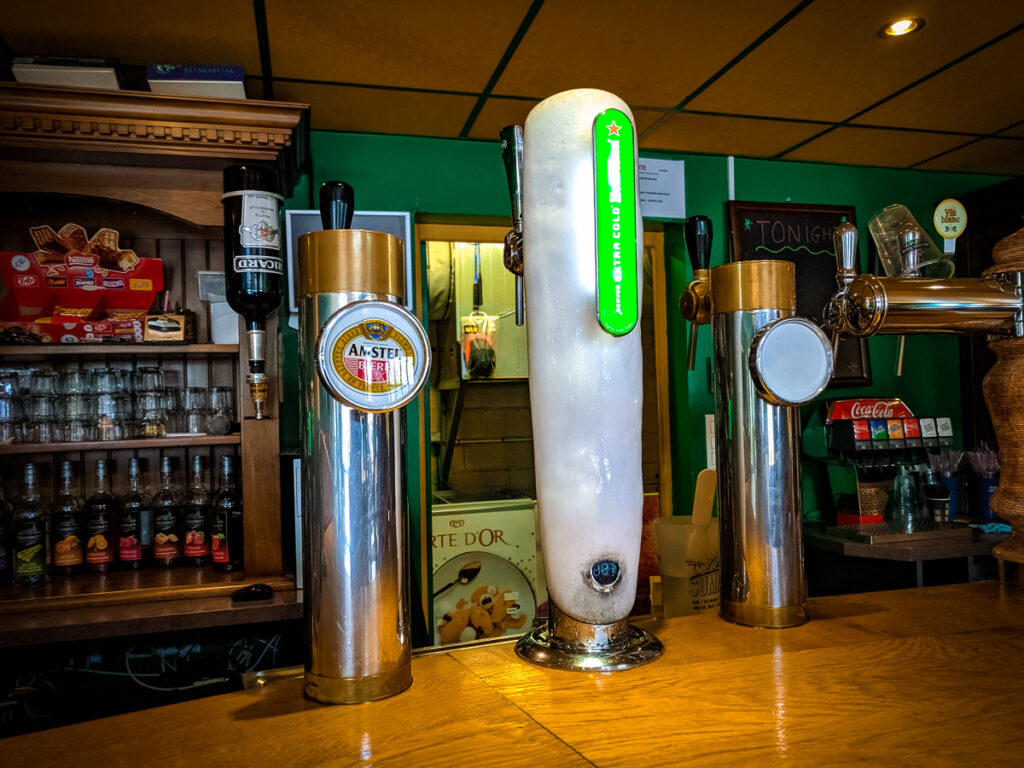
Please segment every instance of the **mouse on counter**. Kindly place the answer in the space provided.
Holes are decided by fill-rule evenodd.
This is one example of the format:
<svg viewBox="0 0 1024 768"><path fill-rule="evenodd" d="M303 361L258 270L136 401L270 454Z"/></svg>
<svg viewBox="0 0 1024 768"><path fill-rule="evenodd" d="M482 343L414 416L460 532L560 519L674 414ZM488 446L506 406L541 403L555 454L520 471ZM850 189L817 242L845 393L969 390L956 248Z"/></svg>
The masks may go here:
<svg viewBox="0 0 1024 768"><path fill-rule="evenodd" d="M274 594L274 589L268 585L263 583L256 583L240 588L231 594L231 598L233 602L251 601L268 600L272 598Z"/></svg>

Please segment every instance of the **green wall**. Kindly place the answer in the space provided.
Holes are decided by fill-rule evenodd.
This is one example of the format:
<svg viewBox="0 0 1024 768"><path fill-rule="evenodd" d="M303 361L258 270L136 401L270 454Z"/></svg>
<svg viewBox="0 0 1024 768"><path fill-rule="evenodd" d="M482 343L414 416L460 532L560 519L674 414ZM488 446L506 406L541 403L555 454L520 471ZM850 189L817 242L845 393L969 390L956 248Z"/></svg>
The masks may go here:
<svg viewBox="0 0 1024 768"><path fill-rule="evenodd" d="M311 185L303 184L288 202L288 208L309 208L308 194L325 180L338 179L354 185L357 209L408 210L419 216L509 217L507 187L498 142L322 132L313 132L312 145L315 172ZM926 228L936 203L1000 181L1005 177L736 158L734 170L736 200L855 205L859 228L862 268L868 268L865 223L879 209L896 201L906 205ZM689 509L696 473L705 466L704 414L714 411L705 371L711 348L709 328L702 329L694 373L685 370L686 327L678 312L678 298L691 278L679 224L666 224L668 330L671 360L672 430L674 506L678 510ZM955 338L911 337L907 340L903 377L894 376L896 337L876 337L869 342L873 385L829 393L900 396L920 414L951 415L960 434L959 380L951 371L958 358ZM715 233L711 266L722 264L726 253L725 202L729 195L726 157L645 151L647 155L686 160L686 213L711 215ZM298 443L294 374L286 373L282 444ZM805 467L805 512L814 513L820 495L814 466ZM285 372L296 371L294 332L283 331Z"/></svg>

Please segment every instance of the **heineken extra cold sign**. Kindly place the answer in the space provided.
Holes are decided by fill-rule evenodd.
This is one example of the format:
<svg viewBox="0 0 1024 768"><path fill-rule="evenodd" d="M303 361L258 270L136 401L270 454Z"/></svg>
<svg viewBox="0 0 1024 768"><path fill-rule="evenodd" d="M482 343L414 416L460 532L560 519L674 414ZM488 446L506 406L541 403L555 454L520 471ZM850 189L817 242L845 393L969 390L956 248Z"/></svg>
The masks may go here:
<svg viewBox="0 0 1024 768"><path fill-rule="evenodd" d="M637 232L635 173L635 141L633 125L625 113L617 109L610 109L598 114L593 125L597 269L597 300L598 320L604 329L614 335L623 335L635 328L638 318Z"/></svg>

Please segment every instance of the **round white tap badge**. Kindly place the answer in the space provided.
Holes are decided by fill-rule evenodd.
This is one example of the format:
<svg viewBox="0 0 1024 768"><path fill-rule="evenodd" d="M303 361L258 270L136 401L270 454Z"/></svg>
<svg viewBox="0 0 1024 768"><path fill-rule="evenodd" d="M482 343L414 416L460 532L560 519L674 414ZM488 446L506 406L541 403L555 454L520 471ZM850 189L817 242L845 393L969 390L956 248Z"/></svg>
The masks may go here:
<svg viewBox="0 0 1024 768"><path fill-rule="evenodd" d="M413 315L401 306L385 301L367 300L352 303L339 310L328 319L321 330L317 348L317 366L321 381L331 394L345 405L367 412L386 412L405 405L417 395L425 381L429 368L429 343L423 327Z"/></svg>

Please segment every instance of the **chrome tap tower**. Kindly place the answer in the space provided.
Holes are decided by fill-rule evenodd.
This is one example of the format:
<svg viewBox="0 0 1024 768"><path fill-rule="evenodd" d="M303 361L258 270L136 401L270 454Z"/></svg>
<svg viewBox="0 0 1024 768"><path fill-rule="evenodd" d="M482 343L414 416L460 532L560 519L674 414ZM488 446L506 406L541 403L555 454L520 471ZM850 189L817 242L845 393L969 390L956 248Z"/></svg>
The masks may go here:
<svg viewBox="0 0 1024 768"><path fill-rule="evenodd" d="M347 229L352 217L352 193L348 186L335 182L321 188L321 211L326 229L299 238L299 348L302 407L302 487L306 630L305 691L312 698L329 703L356 703L384 698L406 689L412 683L406 536L403 521L405 503L401 435L402 407L418 394L429 369L429 345L421 324L400 304L404 293L405 252L401 240L385 233Z"/></svg>
<svg viewBox="0 0 1024 768"><path fill-rule="evenodd" d="M642 365L639 323L642 229L637 192L637 148L633 118L625 102L604 91L582 89L557 94L532 109L524 126L520 164L518 131L513 128L501 132L515 219L518 226L520 175L522 235L515 231L506 239L506 265L524 277L528 314L530 385L538 500L550 606L549 622L518 642L517 653L530 661L552 667L588 671L618 670L642 664L660 655L662 644L652 635L627 623L635 599L642 527L641 415Z"/></svg>
<svg viewBox="0 0 1024 768"><path fill-rule="evenodd" d="M697 324L709 317L713 331L715 382L715 428L718 476L721 559L721 617L740 624L770 628L795 626L806 622L806 583L802 553L799 434L799 405L812 401L823 391L832 375L833 359L830 342L813 322L796 316L795 266L789 261L739 261L698 273L681 300L682 313Z"/></svg>

